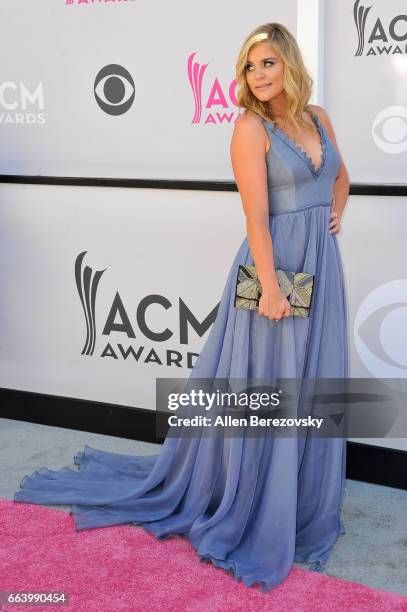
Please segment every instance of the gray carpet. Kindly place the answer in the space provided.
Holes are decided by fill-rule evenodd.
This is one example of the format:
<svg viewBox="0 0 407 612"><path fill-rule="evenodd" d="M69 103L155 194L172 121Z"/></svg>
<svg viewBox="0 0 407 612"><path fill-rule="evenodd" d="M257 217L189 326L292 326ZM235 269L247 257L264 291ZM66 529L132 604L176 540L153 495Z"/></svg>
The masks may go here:
<svg viewBox="0 0 407 612"><path fill-rule="evenodd" d="M340 536L334 548L325 571L329 575L407 596L407 491L348 480L343 515L346 533ZM160 445L151 444L86 432L39 425L0 418L0 497L12 499L24 475L42 467L53 469L67 467L77 470L72 457L86 445L113 452L138 455L159 453ZM49 506L58 510L69 511L71 506Z"/></svg>

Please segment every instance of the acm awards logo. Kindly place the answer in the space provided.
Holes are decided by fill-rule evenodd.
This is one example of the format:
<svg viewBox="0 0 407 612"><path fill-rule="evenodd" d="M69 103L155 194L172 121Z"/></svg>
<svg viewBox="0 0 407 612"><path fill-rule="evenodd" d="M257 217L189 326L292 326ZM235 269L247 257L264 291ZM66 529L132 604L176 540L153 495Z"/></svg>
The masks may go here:
<svg viewBox="0 0 407 612"><path fill-rule="evenodd" d="M188 77L194 100L195 109L191 123L194 124L202 123L207 124L229 124L235 119L238 112L236 109L237 105L236 94L237 79L233 79L230 83L222 84L217 76L204 88L204 77L208 64L201 64L195 60L196 51L188 56L187 65L187 69Z"/></svg>
<svg viewBox="0 0 407 612"><path fill-rule="evenodd" d="M358 45L355 56L375 56L401 54L407 53L407 14L396 14L388 23L378 16L372 25L368 25L368 16L373 6L366 7L360 4L360 0L357 0L354 5L353 14L358 37ZM369 47L364 54L365 47Z"/></svg>
<svg viewBox="0 0 407 612"><path fill-rule="evenodd" d="M184 356L180 351L171 349L164 345L164 350L158 352L153 348L140 344L135 347L127 340L136 338L130 315L127 311L118 290L113 299L105 320L101 335L107 337L106 342L99 356L126 360L131 356L136 362L153 363L160 365L193 368L192 358L199 354L187 351ZM101 280L107 269L95 270L83 262L87 251L83 251L77 257L75 263L75 277L76 285L83 311L85 321L86 333L81 354L89 356L94 355L97 336L96 313L97 295ZM134 314L140 334L149 342L168 343L174 335L173 331L167 328L157 332L149 327L147 321L147 313L149 306L158 304L165 310L175 307L168 298L159 294L150 294L141 299ZM188 336L190 327L201 337L215 321L219 304L215 307L203 321L199 322L183 300L179 297L178 310L179 331L178 344L188 345ZM123 334L126 343L109 341L109 337L112 332Z"/></svg>
<svg viewBox="0 0 407 612"><path fill-rule="evenodd" d="M0 124L17 124L32 125L30 124L42 125L46 123L46 119L43 82L40 82L32 87L20 81L15 81L5 80L0 83Z"/></svg>
<svg viewBox="0 0 407 612"><path fill-rule="evenodd" d="M117 4L115 5L122 4L122 5L128 2L132 2L136 0L65 0L65 5L69 6L80 5L88 6L92 5L113 4Z"/></svg>

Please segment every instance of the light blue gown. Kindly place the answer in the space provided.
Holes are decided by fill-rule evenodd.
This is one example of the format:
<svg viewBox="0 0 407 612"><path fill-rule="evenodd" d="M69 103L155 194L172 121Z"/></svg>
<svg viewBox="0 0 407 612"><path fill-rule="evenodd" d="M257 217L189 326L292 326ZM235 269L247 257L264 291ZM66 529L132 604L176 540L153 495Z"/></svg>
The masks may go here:
<svg viewBox="0 0 407 612"><path fill-rule="evenodd" d="M111 453L85 446L73 459L79 470L42 468L24 477L13 500L38 504L72 504L71 514L78 530L128 523L140 525L160 539L178 533L189 538L199 557L225 569L249 586L256 582L264 592L281 583L290 571L294 560L311 562L310 569L321 571L340 533L344 533L341 511L345 487L346 439L313 437L167 437L159 455L139 456ZM226 281L216 318L190 378L260 379L317 377L348 378L347 310L342 264L336 235L328 232L334 182L340 166L338 153L317 115L312 114L321 139L322 163L317 169L309 156L277 126L262 120L273 141L266 157L268 173L269 220L276 268L294 271L306 271L316 276L310 318L286 317L276 323L249 310L236 309L233 304L238 267L240 263L254 264L246 237L239 248Z"/></svg>

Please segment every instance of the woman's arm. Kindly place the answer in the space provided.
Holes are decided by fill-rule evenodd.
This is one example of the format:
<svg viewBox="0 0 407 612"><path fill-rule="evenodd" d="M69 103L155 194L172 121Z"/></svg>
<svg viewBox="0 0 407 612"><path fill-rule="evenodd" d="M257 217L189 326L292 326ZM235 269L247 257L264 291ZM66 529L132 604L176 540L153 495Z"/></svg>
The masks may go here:
<svg viewBox="0 0 407 612"><path fill-rule="evenodd" d="M334 202L333 210L337 212L339 219L341 218L349 195L350 182L347 170L342 158L331 122L327 113L321 106L315 105L311 105L311 107L318 115L337 151L341 162L340 168L333 188Z"/></svg>
<svg viewBox="0 0 407 612"><path fill-rule="evenodd" d="M247 238L257 272L264 293L280 291L275 271L272 241L269 226L269 216L267 178L267 168L265 156L266 144L266 131L258 117L252 111L247 111L236 119L230 147L230 151L233 170L246 218Z"/></svg>

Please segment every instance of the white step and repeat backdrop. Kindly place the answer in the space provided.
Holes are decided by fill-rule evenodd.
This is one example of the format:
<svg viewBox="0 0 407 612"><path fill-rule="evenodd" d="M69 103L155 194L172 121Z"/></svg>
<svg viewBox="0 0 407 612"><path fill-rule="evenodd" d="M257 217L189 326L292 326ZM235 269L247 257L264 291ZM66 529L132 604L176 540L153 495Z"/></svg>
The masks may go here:
<svg viewBox="0 0 407 612"><path fill-rule="evenodd" d="M341 151L354 183L407 184L407 5L405 0L380 0L366 3L362 0L342 0L336 3L326 2L323 34L325 42L324 91L325 105L334 121L341 145ZM389 210L394 202L389 201Z"/></svg>
<svg viewBox="0 0 407 612"><path fill-rule="evenodd" d="M296 1L276 2L272 10L266 0L252 0L249 4L242 2L218 2L200 6L187 0L153 2L134 0L99 1L53 0L30 1L0 0L0 17L2 25L0 103L0 124L2 131L0 154L0 173L84 177L187 179L233 179L229 156L229 138L239 111L236 102L235 59L244 37L256 26L271 20L280 21L296 32Z"/></svg>
<svg viewBox="0 0 407 612"><path fill-rule="evenodd" d="M316 84L314 101L328 110L352 182L407 184L407 10L403 1L369 3L308 1L227 3L198 7L184 0L152 5L134 0L109 1L45 0L40 3L1 0L0 15L4 27L0 57L0 174L78 177L233 180L229 154L230 139L236 117L234 67L239 45L250 30L267 21L282 21L298 37ZM155 409L155 377L188 376L207 335L233 258L245 235L245 221L238 193L173 190L21 185L0 183L0 333L0 386ZM405 239L407 224L407 197L354 196L349 198L339 239L345 271L349 303L351 375L355 377L405 377L407 373L407 275ZM407 449L395 428L393 438L360 441Z"/></svg>

